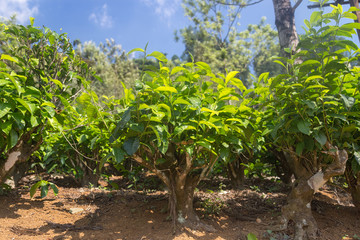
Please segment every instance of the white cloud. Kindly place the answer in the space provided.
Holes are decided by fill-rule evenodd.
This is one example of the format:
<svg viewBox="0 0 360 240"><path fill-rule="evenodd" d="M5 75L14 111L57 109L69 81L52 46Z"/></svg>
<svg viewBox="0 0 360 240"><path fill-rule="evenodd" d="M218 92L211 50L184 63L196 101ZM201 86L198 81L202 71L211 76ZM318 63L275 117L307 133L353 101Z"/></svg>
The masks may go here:
<svg viewBox="0 0 360 240"><path fill-rule="evenodd" d="M35 1L27 0L0 0L0 16L1 18L5 18L7 19L16 14L16 18L19 23L23 24L29 21L29 17L34 17L38 12L38 6L33 2Z"/></svg>
<svg viewBox="0 0 360 240"><path fill-rule="evenodd" d="M140 0L143 2L149 7L154 8L155 13L162 18L169 20L167 19L169 19L173 16L180 6L181 0Z"/></svg>
<svg viewBox="0 0 360 240"><path fill-rule="evenodd" d="M108 15L107 6L107 4L104 4L101 9L100 9L96 12L92 13L89 17L89 20L94 22L95 24L100 26L104 28L111 28L113 24L113 20L111 16Z"/></svg>

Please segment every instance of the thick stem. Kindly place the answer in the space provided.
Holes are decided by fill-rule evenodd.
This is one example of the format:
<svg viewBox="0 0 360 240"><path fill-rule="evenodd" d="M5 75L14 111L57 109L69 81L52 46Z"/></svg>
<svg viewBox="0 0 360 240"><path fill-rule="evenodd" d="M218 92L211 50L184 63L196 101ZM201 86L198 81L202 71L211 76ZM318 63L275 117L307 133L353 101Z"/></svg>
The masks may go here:
<svg viewBox="0 0 360 240"><path fill-rule="evenodd" d="M329 142L326 145L329 151L325 153L333 157L334 161L323 170L319 169L315 174L311 172L311 168L305 168L301 171L303 175L298 177L291 192L288 197L288 203L282 209L282 217L279 225L275 226L274 230L284 230L288 227L288 223L291 219L295 224L295 240L312 239L318 239L318 230L316 222L311 211L311 203L314 193L326 183L330 178L344 173L348 156L346 150L339 150L331 145ZM295 155L291 157L295 161L299 160ZM318 162L316 158L312 159L312 163ZM304 169L308 169L307 173Z"/></svg>
<svg viewBox="0 0 360 240"><path fill-rule="evenodd" d="M274 162L276 174L281 180L283 182L286 184L290 184L293 173L293 171L290 167L288 161L284 152L282 151L278 151L274 149L273 148L272 152L276 159Z"/></svg>
<svg viewBox="0 0 360 240"><path fill-rule="evenodd" d="M0 166L0 183L2 183L6 180L7 176L11 173L17 163L19 163L24 162L28 160L32 154L34 152L39 149L41 142L42 144L42 139L37 142L38 143L33 144L31 140L31 136L32 132L28 132L23 135L22 136L16 145L11 149L10 149L6 155L6 157L5 161L1 161Z"/></svg>
<svg viewBox="0 0 360 240"><path fill-rule="evenodd" d="M187 154L182 155L182 164L177 165L176 167L164 169L158 169L155 164L153 164L149 161L144 160L141 156L140 150L138 153L133 155L132 158L141 165L154 172L165 184L169 190L170 213L174 223L174 227L177 225L194 229L200 229L208 231L216 231L213 227L201 223L199 218L196 214L193 207L193 201L195 188L203 177L207 175L217 158L211 155L209 165L203 168L201 172L192 172L193 168L191 164L190 156ZM150 160L156 156L150 152L145 152Z"/></svg>
<svg viewBox="0 0 360 240"><path fill-rule="evenodd" d="M241 163L245 163L246 160L244 159L243 161L240 157L235 160L227 164L227 167L228 171L227 171L229 179L230 179L231 185L233 189L240 189L243 185L245 177L244 170L245 170L245 166Z"/></svg>
<svg viewBox="0 0 360 240"><path fill-rule="evenodd" d="M168 186L170 191L170 199L172 199L176 202L174 204L175 209L175 213L174 218L178 223L188 225L188 223L193 224L199 221L199 219L194 210L193 205L194 191L197 185L198 181L198 177L187 176L184 178L178 173L176 172L169 175L170 181L172 185Z"/></svg>
<svg viewBox="0 0 360 240"><path fill-rule="evenodd" d="M348 163L346 167L345 174L346 179L349 187L350 192L352 196L353 204L354 204L356 208L360 210L360 172L354 173L351 163Z"/></svg>
<svg viewBox="0 0 360 240"><path fill-rule="evenodd" d="M303 179L298 179L295 184L291 192L288 197L288 203L282 208L282 212L281 223L273 230L283 230L287 229L289 220L292 220L295 224L295 235L294 239L299 240L306 239L305 236L306 236L310 239L317 239L317 232L318 230L316 221L313 216L311 210L311 203L315 190L308 184L309 180Z"/></svg>

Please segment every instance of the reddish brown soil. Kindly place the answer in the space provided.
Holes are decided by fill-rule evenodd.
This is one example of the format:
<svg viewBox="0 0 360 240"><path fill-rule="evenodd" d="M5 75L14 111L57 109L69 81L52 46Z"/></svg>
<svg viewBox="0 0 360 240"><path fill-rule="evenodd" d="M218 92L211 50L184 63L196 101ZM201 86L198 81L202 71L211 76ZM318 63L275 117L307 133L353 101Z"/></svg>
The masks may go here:
<svg viewBox="0 0 360 240"><path fill-rule="evenodd" d="M184 229L178 229L173 233L172 221L168 220L166 191L156 190L136 191L125 188L111 191L101 188L82 188L68 187L64 183L57 182L60 192L56 197L49 191L47 198L41 199L38 194L31 200L26 184L0 197L0 239L42 240L53 239L93 239L110 240L114 239L131 240L186 240L190 239L207 240L229 240L246 239L247 234L253 233L260 239L291 239L293 233L291 229L286 232L274 233L268 231L279 215L281 206L286 202L286 194L288 188L278 183L262 180L253 180L246 183L243 190L236 191L228 189L222 183L215 181L201 183L194 202L198 214L204 222L215 227L217 232L210 233L198 230ZM318 223L320 231L320 239L360 239L360 215L350 203L350 196L344 191L334 186L328 186L317 193L313 205L313 213ZM73 214L69 212L71 208L83 208L82 212Z"/></svg>

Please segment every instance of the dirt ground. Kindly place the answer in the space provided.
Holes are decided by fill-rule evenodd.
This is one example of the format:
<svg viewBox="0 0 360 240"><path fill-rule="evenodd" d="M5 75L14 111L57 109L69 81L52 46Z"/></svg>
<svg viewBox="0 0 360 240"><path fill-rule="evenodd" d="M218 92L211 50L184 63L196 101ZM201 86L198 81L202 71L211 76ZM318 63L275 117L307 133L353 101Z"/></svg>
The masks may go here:
<svg viewBox="0 0 360 240"><path fill-rule="evenodd" d="M255 234L258 239L292 239L293 233L291 228L285 232L270 232L271 226L280 214L280 207L286 203L286 194L289 188L279 183L267 180L252 180L245 183L244 189L235 191L230 189L226 180L219 180L205 181L200 184L194 202L196 210L202 221L213 226L217 230L211 233L197 230L185 229L173 231L172 221L168 219L167 206L167 196L157 179L151 179L147 181L151 185L140 192L126 187L130 184L118 177L114 180L120 186L120 190L108 190L104 181L101 188L84 188L78 187L69 180L56 178L52 181L59 187L59 194L55 197L50 190L47 198L41 199L38 192L31 200L29 194L29 179L25 179L21 186L0 197L0 239L28 240L93 239L110 240L114 239L131 240L187 240L191 239L204 240L245 240L250 232ZM360 215L351 203L349 194L340 188L329 185L317 193L313 202L313 213L318 223L320 231L320 239L336 240L341 239L360 239ZM142 186L146 186L146 180Z"/></svg>

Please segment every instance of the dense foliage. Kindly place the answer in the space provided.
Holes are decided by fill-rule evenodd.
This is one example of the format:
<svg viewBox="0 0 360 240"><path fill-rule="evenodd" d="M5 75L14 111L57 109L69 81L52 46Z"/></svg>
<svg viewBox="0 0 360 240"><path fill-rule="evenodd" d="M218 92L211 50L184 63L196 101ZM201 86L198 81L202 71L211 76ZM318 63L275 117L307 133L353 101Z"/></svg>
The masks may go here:
<svg viewBox="0 0 360 240"><path fill-rule="evenodd" d="M354 19L353 8L343 12L342 5L334 6L331 13L314 12L309 21L305 19L306 31L300 39L297 51L286 50L290 57L277 57L275 63L283 69L268 73L263 65L268 61L267 56L277 51L277 44L272 40L275 32L263 24L249 26L249 30L241 33L234 31L222 38L223 10L215 11L215 15L209 15L210 7L217 9L220 5L210 5L210 1L185 1L188 5L187 13L196 24L181 31L187 47L194 55L188 54L188 62L171 62L160 52L147 53L145 49L137 49L145 58L132 60L111 40L97 48L93 43L78 44L76 52L65 34L58 34L47 28L39 29L31 24L25 27L11 23L1 25L0 98L0 174L2 183L17 164L31 160L48 172L72 175L83 185L96 185L109 164L119 170L131 160L154 173L163 181L169 192L170 214L175 224L212 229L200 223L192 204L196 187L202 179L218 174L227 174L235 187L241 186L245 177L269 177L291 183L292 173L295 178L287 204L283 207L279 225L274 229L285 230L290 220L296 224L295 239L316 238L317 226L309 208L314 193L331 178L344 174L355 205L360 207L360 129L359 112L360 108L359 61L359 47L349 39L360 27L359 23L343 23L342 18ZM41 197L46 196L49 186L57 193L55 184L41 180L31 188L31 196L41 186ZM249 81L249 65L251 61L258 76ZM229 8L230 29L237 16L234 8ZM255 48L255 55L249 55L247 49ZM271 45L266 45L262 39L268 39ZM248 38L256 39L255 43L249 43ZM114 88L107 93L109 86ZM233 68L238 71L227 71Z"/></svg>
<svg viewBox="0 0 360 240"><path fill-rule="evenodd" d="M1 62L0 123L1 127L0 142L0 158L3 165L0 182L4 182L4 178L17 162L25 162L40 146L48 130L61 128L57 112L72 99L73 94L77 92L81 83L80 75L87 76L88 69L75 54L71 44L65 34L60 35L47 28L41 29L33 26L34 19L31 19L31 25L26 26L11 24L2 26L2 41L6 47L2 47Z"/></svg>

